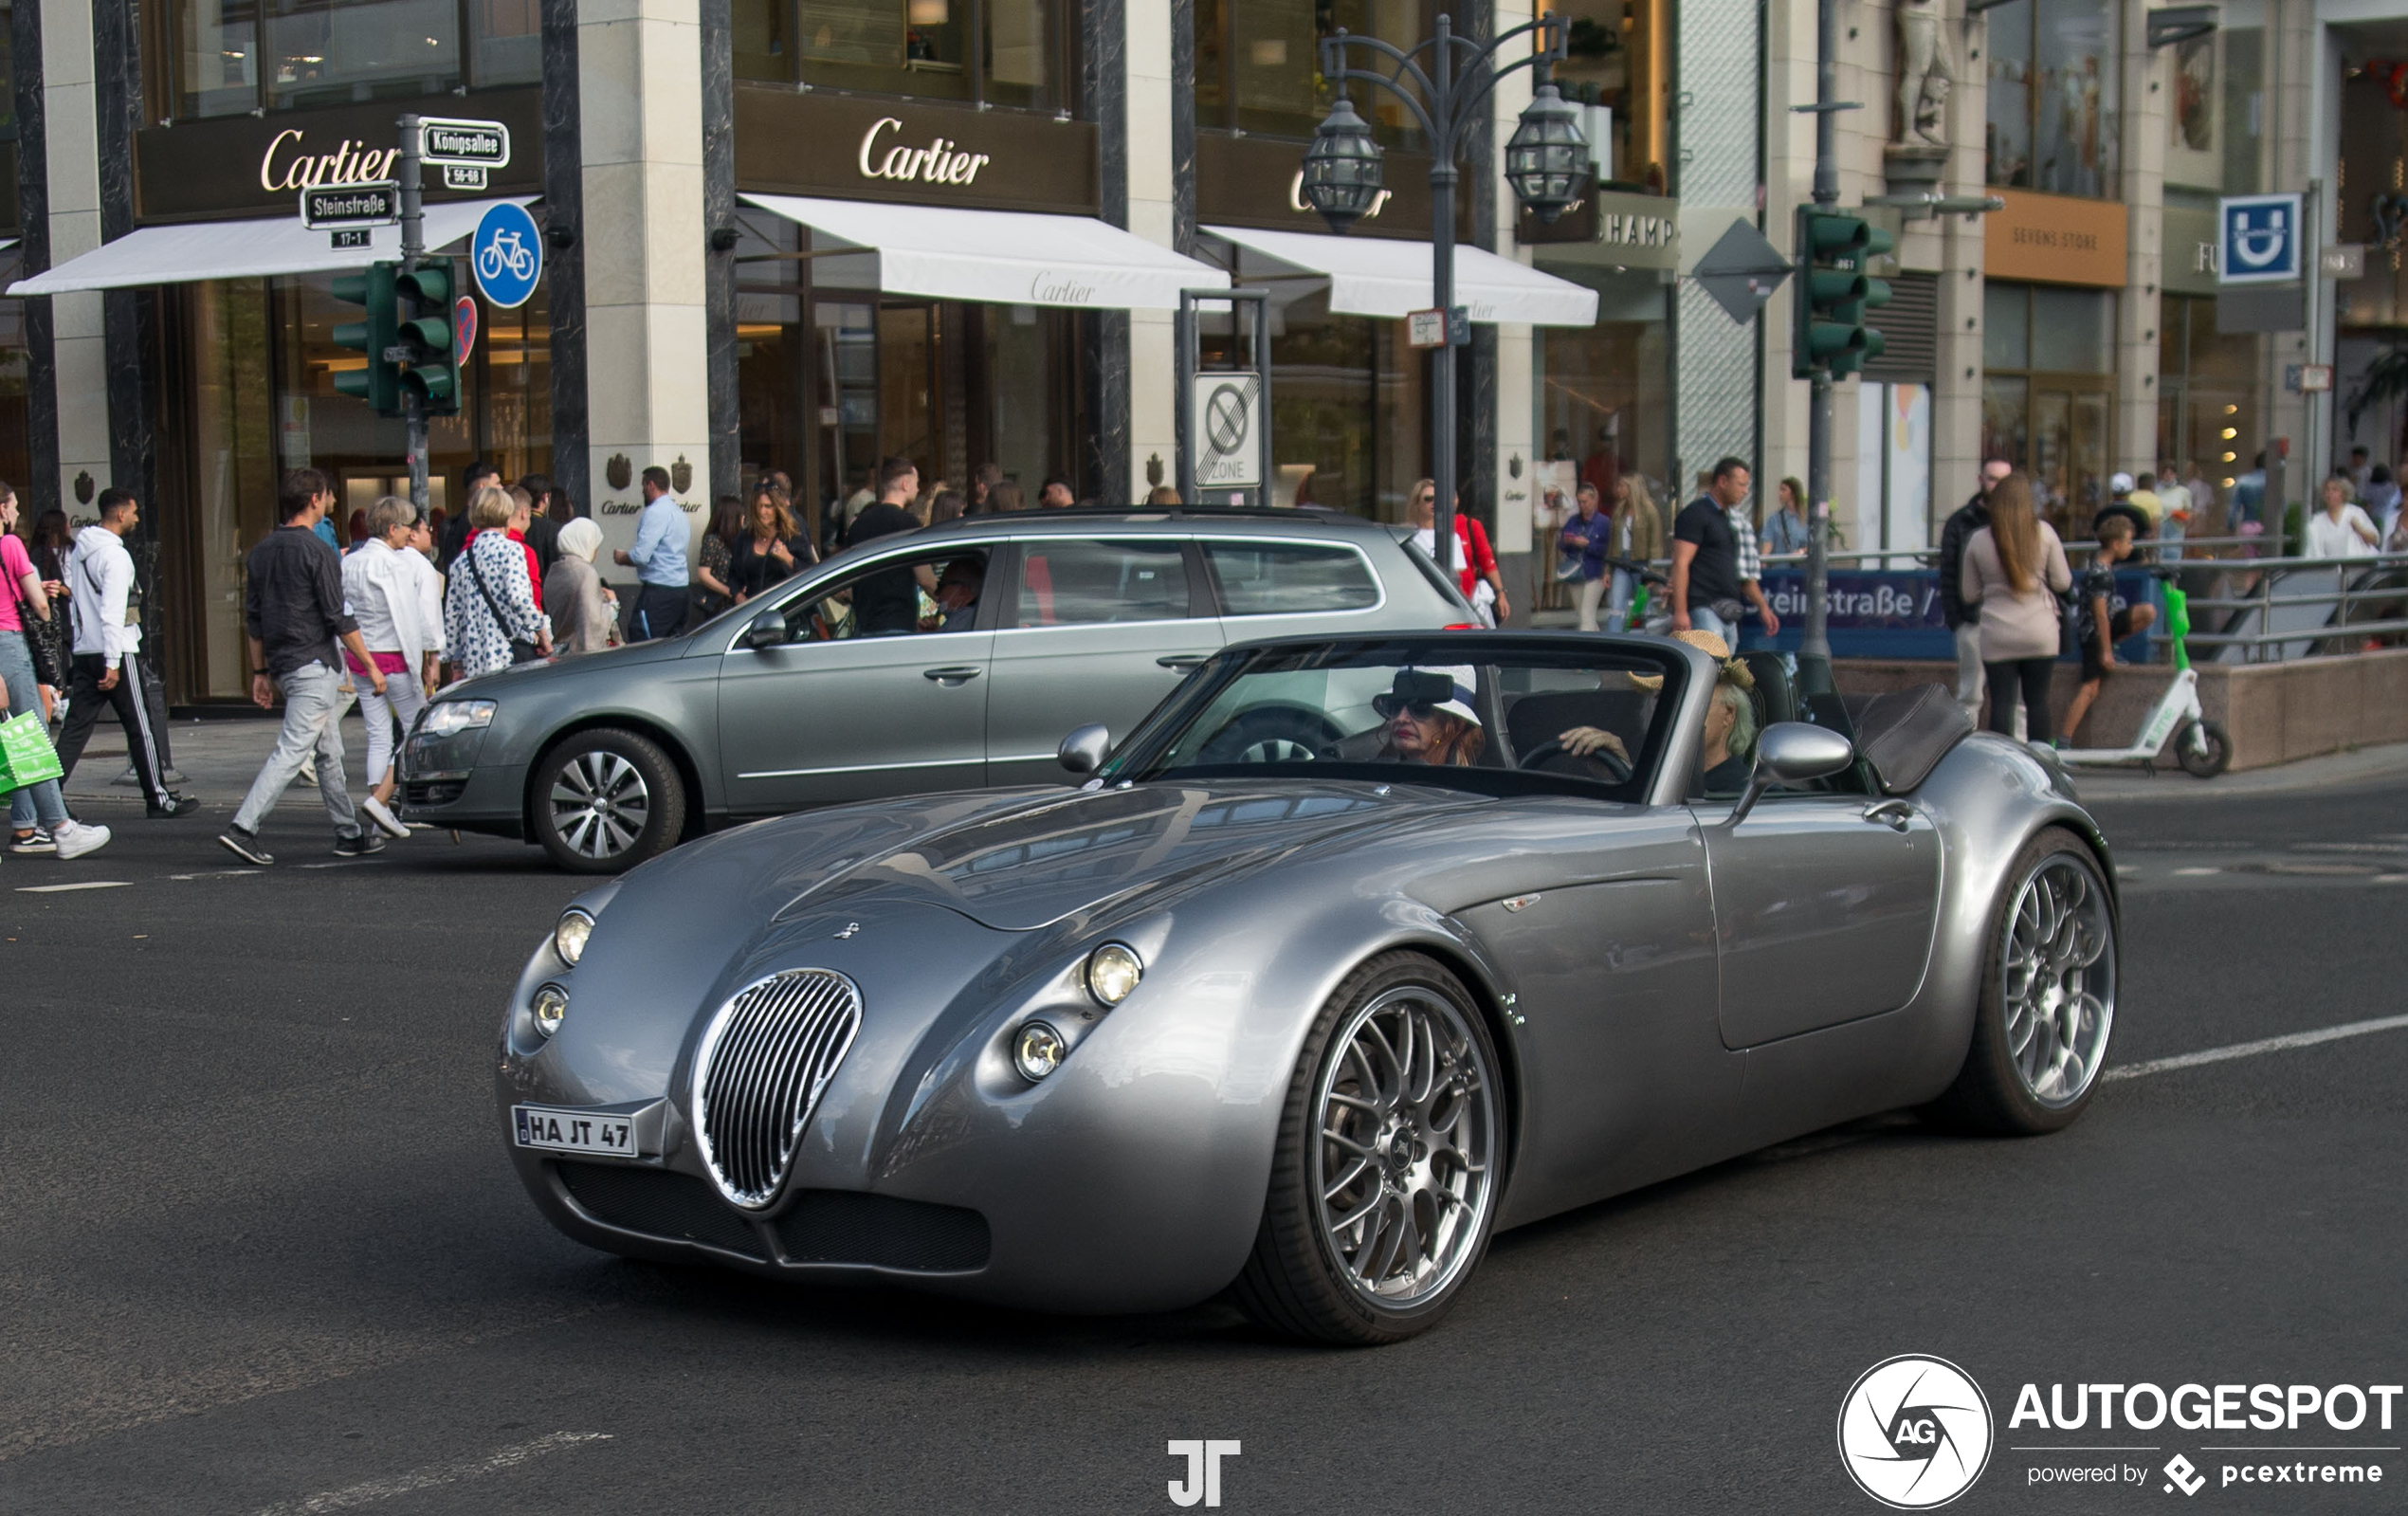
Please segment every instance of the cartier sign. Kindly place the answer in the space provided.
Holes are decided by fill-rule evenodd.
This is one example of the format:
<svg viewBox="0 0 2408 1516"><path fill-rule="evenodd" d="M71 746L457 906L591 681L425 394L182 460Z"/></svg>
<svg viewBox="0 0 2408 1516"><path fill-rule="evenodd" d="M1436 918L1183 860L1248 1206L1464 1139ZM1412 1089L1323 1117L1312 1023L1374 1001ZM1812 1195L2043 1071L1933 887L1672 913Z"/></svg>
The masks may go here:
<svg viewBox="0 0 2408 1516"><path fill-rule="evenodd" d="M259 181L263 189L272 192L356 183L369 184L392 179L399 148L374 149L362 140L345 138L332 152L312 153L303 128L288 128L275 132L259 162Z"/></svg>
<svg viewBox="0 0 2408 1516"><path fill-rule="evenodd" d="M908 147L895 141L881 150L880 138L889 133L900 134L903 123L896 117L881 117L862 137L857 162L861 178L962 185L974 184L979 170L991 161L990 155L966 152L939 135L925 147Z"/></svg>
<svg viewBox="0 0 2408 1516"><path fill-rule="evenodd" d="M816 95L739 84L734 95L736 177L739 191L999 209L1093 213L1098 204L1095 126L1039 115Z"/></svg>

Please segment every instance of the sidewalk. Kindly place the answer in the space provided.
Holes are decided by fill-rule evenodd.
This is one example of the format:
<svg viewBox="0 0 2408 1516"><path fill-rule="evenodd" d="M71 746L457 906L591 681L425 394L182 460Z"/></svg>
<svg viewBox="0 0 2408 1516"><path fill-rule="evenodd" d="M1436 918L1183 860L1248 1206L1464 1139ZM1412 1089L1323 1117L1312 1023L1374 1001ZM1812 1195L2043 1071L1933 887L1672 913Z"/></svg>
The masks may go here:
<svg viewBox="0 0 2408 1516"><path fill-rule="evenodd" d="M209 811L230 813L241 802L278 739L280 721L264 719L173 720L166 734L173 766L187 776L182 792L200 799ZM72 805L116 802L138 809L143 799L138 786L112 783L130 764L122 731L112 716L104 714L67 784L65 793ZM356 710L344 721L342 736L348 778L355 801L368 791L362 778L367 733ZM281 806L301 806L323 814L316 786L298 780L282 796ZM93 819L112 820L104 811Z"/></svg>
<svg viewBox="0 0 2408 1516"><path fill-rule="evenodd" d="M2211 780L2198 780L2182 772L2169 756L2159 763L2154 777L2138 770L2068 768L2083 801L2186 800L2255 797L2306 791L2339 789L2393 781L2408 781L2408 743L2393 743L2320 756L2287 764L2222 775Z"/></svg>

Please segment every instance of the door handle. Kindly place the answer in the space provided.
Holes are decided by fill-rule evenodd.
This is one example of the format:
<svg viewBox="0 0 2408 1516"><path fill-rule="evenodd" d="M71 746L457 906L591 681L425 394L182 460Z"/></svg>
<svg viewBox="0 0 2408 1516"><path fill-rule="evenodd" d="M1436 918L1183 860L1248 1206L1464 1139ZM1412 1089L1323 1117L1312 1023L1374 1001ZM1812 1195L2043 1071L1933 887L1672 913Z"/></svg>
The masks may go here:
<svg viewBox="0 0 2408 1516"><path fill-rule="evenodd" d="M923 670L923 678L950 685L956 685L976 677L984 671L980 666L951 666Z"/></svg>
<svg viewBox="0 0 2408 1516"><path fill-rule="evenodd" d="M1868 821L1879 821L1901 832L1908 831L1916 814L1914 808L1904 799L1893 798L1878 802L1866 808L1859 818Z"/></svg>
<svg viewBox="0 0 2408 1516"><path fill-rule="evenodd" d="M1183 654L1179 655L1165 655L1157 659L1158 666L1170 669L1184 671L1193 670L1208 661L1209 654Z"/></svg>

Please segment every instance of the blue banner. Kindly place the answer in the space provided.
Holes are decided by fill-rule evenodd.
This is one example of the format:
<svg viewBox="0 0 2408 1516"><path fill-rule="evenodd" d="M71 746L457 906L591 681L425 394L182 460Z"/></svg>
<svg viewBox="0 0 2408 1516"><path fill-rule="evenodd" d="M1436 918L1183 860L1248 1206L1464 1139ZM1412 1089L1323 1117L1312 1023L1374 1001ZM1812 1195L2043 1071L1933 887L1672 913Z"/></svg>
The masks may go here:
<svg viewBox="0 0 2408 1516"><path fill-rule="evenodd" d="M1955 662L1954 643L1940 606L1937 572L1932 570L1833 571L1828 575L1827 612L1829 636L1834 658L1911 659ZM1752 612L1743 621L1742 648L1772 648L1795 653L1802 636L1807 602L1803 569L1785 567L1767 570L1760 584L1782 626L1779 637L1766 638ZM2142 571L2118 571L2111 611L2134 604L2155 604L2151 579ZM2114 653L2120 662L2146 663L2151 655L2145 632L2118 643Z"/></svg>

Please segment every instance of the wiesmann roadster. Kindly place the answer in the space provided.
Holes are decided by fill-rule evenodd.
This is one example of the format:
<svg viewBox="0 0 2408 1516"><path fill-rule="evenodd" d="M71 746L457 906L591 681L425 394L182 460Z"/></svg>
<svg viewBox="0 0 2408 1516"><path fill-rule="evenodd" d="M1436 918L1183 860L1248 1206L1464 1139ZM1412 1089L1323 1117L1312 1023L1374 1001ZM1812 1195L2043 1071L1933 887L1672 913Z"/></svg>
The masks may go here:
<svg viewBox="0 0 2408 1516"><path fill-rule="evenodd" d="M2105 839L2055 771L2017 743L1977 734L1938 688L1864 703L1797 697L1778 659L1724 662L1671 640L1571 634L1436 633L1250 643L1214 656L1117 747L1096 727L1069 734L1062 759L1085 783L884 800L765 821L682 847L573 904L524 969L506 1014L497 1085L504 1140L538 1207L569 1236L629 1256L709 1261L800 1281L881 1281L1057 1311L1177 1307L1225 1291L1272 1327L1334 1342L1389 1342L1429 1327L1465 1289L1493 1233L1830 1124L1905 1105L1991 1133L2046 1133L2081 1113L2107 1051L2117 993L2118 909Z"/></svg>

